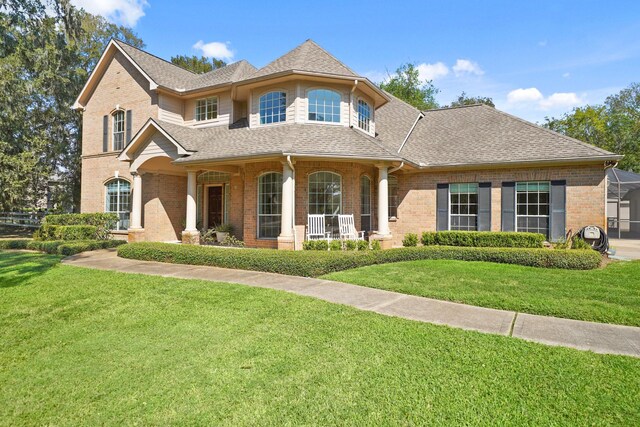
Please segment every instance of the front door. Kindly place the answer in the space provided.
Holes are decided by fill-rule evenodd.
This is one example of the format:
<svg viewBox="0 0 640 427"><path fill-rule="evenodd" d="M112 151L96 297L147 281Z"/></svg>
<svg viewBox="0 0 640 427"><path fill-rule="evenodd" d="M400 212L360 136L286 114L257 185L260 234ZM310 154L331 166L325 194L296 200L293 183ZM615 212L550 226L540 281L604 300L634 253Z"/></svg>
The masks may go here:
<svg viewBox="0 0 640 427"><path fill-rule="evenodd" d="M223 223L223 186L213 186L208 188L208 227L212 228Z"/></svg>

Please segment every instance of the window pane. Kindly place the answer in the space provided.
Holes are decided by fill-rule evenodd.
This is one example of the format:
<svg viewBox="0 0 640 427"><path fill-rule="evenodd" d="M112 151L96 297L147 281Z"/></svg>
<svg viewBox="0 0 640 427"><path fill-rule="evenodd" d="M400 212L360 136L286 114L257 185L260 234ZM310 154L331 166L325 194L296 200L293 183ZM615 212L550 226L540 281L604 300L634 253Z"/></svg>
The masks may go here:
<svg viewBox="0 0 640 427"><path fill-rule="evenodd" d="M131 191L129 182L122 179L114 179L105 184L105 192L106 196L105 203L105 212L109 212L118 214L119 220L116 226L115 230L125 230L129 228L129 223L131 204Z"/></svg>
<svg viewBox="0 0 640 427"><path fill-rule="evenodd" d="M521 182L516 184L517 198L517 231L526 231L530 232L541 233L548 237L549 233L548 224L549 226L549 193L550 187L549 182L539 181Z"/></svg>
<svg viewBox="0 0 640 427"><path fill-rule="evenodd" d="M282 173L272 172L260 176L258 182L258 238L277 238L280 233L282 194Z"/></svg>
<svg viewBox="0 0 640 427"><path fill-rule="evenodd" d="M339 234L337 219L337 215L341 213L341 179L340 175L330 172L316 172L309 175L309 204L308 208L309 214L324 214L326 231L335 235Z"/></svg>
<svg viewBox="0 0 640 427"><path fill-rule="evenodd" d="M260 98L260 118L261 124L267 124L281 122L286 120L286 92L271 92L264 95Z"/></svg>
<svg viewBox="0 0 640 427"><path fill-rule="evenodd" d="M316 89L318 90L313 90L308 93L308 119L312 121L335 122L340 122L340 105L341 97L339 93L326 89Z"/></svg>

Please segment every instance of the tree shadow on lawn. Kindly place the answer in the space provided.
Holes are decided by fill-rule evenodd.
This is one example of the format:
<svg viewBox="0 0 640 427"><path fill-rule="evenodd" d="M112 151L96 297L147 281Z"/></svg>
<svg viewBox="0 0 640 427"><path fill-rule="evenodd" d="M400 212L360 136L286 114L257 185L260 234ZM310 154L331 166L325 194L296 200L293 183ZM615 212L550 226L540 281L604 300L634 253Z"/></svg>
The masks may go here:
<svg viewBox="0 0 640 427"><path fill-rule="evenodd" d="M27 252L15 252L0 252L0 288L7 288L25 284L35 277L43 274L50 269L60 263L60 257Z"/></svg>

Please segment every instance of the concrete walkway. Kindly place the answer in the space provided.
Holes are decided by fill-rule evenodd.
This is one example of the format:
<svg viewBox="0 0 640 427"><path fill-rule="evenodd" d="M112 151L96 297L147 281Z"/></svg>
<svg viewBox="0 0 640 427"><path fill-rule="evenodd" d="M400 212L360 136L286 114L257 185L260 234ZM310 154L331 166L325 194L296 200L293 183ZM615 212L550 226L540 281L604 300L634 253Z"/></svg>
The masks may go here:
<svg viewBox="0 0 640 427"><path fill-rule="evenodd" d="M386 315L477 331L514 337L551 345L570 347L599 353L620 354L640 357L640 328L572 320L519 313L460 304L326 280L249 271L132 260L117 257L115 250L103 250L83 253L64 259L63 263L74 266L141 274L234 283L251 286L280 290L324 300Z"/></svg>

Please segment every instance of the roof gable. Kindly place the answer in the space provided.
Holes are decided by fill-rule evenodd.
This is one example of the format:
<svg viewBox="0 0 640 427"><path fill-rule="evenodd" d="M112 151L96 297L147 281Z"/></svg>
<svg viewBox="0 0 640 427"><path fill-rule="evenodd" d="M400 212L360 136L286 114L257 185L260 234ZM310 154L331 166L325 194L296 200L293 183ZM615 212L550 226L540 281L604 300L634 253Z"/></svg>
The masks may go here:
<svg viewBox="0 0 640 427"><path fill-rule="evenodd" d="M297 47L263 67L249 77L254 78L290 71L300 71L335 75L351 77L359 77L356 73L321 47L311 40L308 40Z"/></svg>

